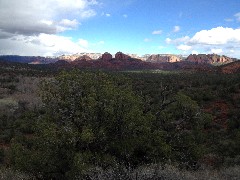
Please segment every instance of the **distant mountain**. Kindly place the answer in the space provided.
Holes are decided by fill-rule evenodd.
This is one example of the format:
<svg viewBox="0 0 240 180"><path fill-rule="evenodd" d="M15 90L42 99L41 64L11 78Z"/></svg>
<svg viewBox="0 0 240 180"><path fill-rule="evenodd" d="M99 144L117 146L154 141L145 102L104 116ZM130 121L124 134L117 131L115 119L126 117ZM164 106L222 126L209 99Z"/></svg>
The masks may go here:
<svg viewBox="0 0 240 180"><path fill-rule="evenodd" d="M71 56L67 56L68 58L61 56L57 58L52 58L36 56L0 56L0 62L17 62L31 64L51 64L47 67L61 69L77 68L88 69L95 69L118 70L135 70L150 69L173 70L199 71L213 72L232 73L239 72L240 62L235 59L232 59L226 56L221 56L214 54L207 55L205 54L193 55L195 54L190 55L184 60L179 60L183 57L172 55L160 54L150 55L146 55L147 60L142 60L121 52L117 52L114 57L109 53L106 52L100 56L91 52L89 57L86 53L77 54ZM227 64L224 66L215 67L215 64ZM98 59L94 59L90 57L99 57Z"/></svg>
<svg viewBox="0 0 240 180"><path fill-rule="evenodd" d="M215 70L211 64L197 64L192 62L184 61L179 61L179 57L171 55L166 55L162 56L160 55L152 56L151 59L157 58L156 59L156 60L148 62L149 61L143 61L139 59L133 58L128 55L121 52L117 52L114 59L111 54L106 52L97 60L93 60L89 57L85 55L76 59L77 60L71 61L62 61L62 60L55 63L55 65L59 68L68 68L72 67L90 69L96 69L119 70L132 70L151 69L174 70L181 70L204 71L211 72Z"/></svg>
<svg viewBox="0 0 240 180"><path fill-rule="evenodd" d="M186 60L187 61L200 64L205 64L203 63L212 64L225 64L230 63L234 61L235 60L226 56L222 56L215 54L201 54L195 55L197 54L192 54L188 56Z"/></svg>
<svg viewBox="0 0 240 180"><path fill-rule="evenodd" d="M125 54L121 52L117 52L115 55L115 58L113 58L111 54L106 52L97 60L92 60L88 57L87 56L81 57L77 59L74 61L69 62L70 65L75 67L82 68L100 69L117 70L122 70L141 69L156 69L152 63L148 63L138 59L132 58L128 55Z"/></svg>
<svg viewBox="0 0 240 180"><path fill-rule="evenodd" d="M2 55L1 57L0 55L0 60L11 62L27 63L32 64L46 64L53 63L59 60L56 58L45 57L37 56L26 56L10 55Z"/></svg>

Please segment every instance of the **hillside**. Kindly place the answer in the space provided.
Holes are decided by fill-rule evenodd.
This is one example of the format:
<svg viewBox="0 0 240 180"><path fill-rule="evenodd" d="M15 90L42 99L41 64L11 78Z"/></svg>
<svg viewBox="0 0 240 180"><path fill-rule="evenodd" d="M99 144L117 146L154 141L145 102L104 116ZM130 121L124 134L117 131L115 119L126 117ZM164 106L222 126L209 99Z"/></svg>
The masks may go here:
<svg viewBox="0 0 240 180"><path fill-rule="evenodd" d="M222 66L220 67L219 68L220 72L227 74L238 73L240 73L240 61L236 61Z"/></svg>

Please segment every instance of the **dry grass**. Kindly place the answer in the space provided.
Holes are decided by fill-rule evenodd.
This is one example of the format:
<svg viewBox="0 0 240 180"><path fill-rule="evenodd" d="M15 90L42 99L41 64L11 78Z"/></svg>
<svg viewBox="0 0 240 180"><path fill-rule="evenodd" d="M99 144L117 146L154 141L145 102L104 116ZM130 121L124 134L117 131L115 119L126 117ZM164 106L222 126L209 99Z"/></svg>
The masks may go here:
<svg viewBox="0 0 240 180"><path fill-rule="evenodd" d="M226 168L218 169L218 170L210 168L202 168L198 170L194 171L181 170L171 165L167 165L161 166L162 165L150 164L152 165L143 166L136 169L132 169L123 167L124 166L119 166L115 168L110 168L105 170L101 168L97 167L90 169L84 176L78 177L73 178L79 180L83 179L94 180L240 180L240 166L235 166ZM36 179L34 176L20 172L11 170L11 169L2 168L0 171L0 180L21 180Z"/></svg>
<svg viewBox="0 0 240 180"><path fill-rule="evenodd" d="M1 84L0 91L0 113L3 114L7 115L12 114L19 108L24 108L19 106L24 106L25 109L31 109L39 108L42 104L40 97L38 95L39 84L42 79L37 77L29 77L19 76L17 77L18 81L6 82ZM16 89L10 93L10 89L6 88L9 84L13 85Z"/></svg>
<svg viewBox="0 0 240 180"><path fill-rule="evenodd" d="M10 169L1 169L0 172L0 180L32 180L37 179L32 176L24 173L23 173L16 171L14 171Z"/></svg>
<svg viewBox="0 0 240 180"><path fill-rule="evenodd" d="M210 168L203 168L196 171L179 170L179 169L173 166L169 165L162 166L158 165L149 165L147 166L143 166L133 170L133 169L120 168L114 169L103 170L100 168L93 169L93 170L89 172L88 178L94 180L102 180L117 179L126 180L124 179L133 180L236 180L240 179L240 166L236 166L227 168L225 168L218 170L214 170Z"/></svg>
<svg viewBox="0 0 240 180"><path fill-rule="evenodd" d="M0 114L6 114L13 113L18 107L18 102L12 98L9 97L7 98L0 99Z"/></svg>

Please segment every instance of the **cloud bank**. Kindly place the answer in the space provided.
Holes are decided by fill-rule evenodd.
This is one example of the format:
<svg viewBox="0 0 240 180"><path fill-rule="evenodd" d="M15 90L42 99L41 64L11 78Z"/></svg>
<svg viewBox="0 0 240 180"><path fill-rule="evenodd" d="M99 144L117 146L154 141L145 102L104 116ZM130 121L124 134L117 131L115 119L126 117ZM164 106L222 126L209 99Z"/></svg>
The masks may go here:
<svg viewBox="0 0 240 180"><path fill-rule="evenodd" d="M164 41L168 44L172 44L176 46L176 49L184 51L187 53L195 52L206 53L226 54L232 57L236 56L240 54L240 29L236 29L225 27L216 27L218 28L213 28L209 30L202 30L194 34L192 37L186 36L180 38L172 39L168 38Z"/></svg>
<svg viewBox="0 0 240 180"><path fill-rule="evenodd" d="M25 55L42 55L43 52L48 52L49 55L56 55L64 49L65 53L72 53L74 50L79 51L83 50L81 46L70 38L57 35L57 33L63 32L69 30L76 30L83 20L92 17L96 15L94 8L99 3L95 0L20 0L0 0L0 54L21 54L26 48ZM50 39L54 42L49 46ZM39 48L39 50L35 49Z"/></svg>

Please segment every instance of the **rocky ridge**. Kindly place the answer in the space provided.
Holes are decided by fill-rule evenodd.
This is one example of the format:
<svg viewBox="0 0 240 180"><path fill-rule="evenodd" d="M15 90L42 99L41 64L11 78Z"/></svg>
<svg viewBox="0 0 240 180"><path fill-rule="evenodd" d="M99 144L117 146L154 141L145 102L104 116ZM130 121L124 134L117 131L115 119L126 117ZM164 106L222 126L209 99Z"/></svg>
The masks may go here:
<svg viewBox="0 0 240 180"><path fill-rule="evenodd" d="M168 62L172 63L173 62L179 62L181 60L180 57L179 57L175 55L165 54L152 54L154 55L150 55L146 60L146 62L159 63L163 63Z"/></svg>
<svg viewBox="0 0 240 180"><path fill-rule="evenodd" d="M106 52L102 55L101 59L105 61L108 61L112 59L112 55L110 53Z"/></svg>
<svg viewBox="0 0 240 180"><path fill-rule="evenodd" d="M12 62L18 62L32 64L51 64L58 68L70 68L74 67L78 68L97 69L120 70L133 70L150 69L173 70L180 70L201 71L205 71L210 72L219 71L224 73L239 72L239 65L240 61L236 59L232 59L226 56L221 56L214 54L198 54L200 55L193 54L189 55L186 59L181 56L177 55L165 54L156 54L152 55L148 54L144 55L144 59L136 58L137 56L133 54L125 54L121 52L117 52L114 56L107 52L99 56L99 54L90 53L91 56L87 55L87 53L79 53L74 55L68 56L61 56L58 58L49 58L29 56L0 56L0 60ZM213 65L217 64L220 65L226 64L227 65L232 63L230 62L237 62L236 64L220 69ZM64 58L69 57L66 59Z"/></svg>
<svg viewBox="0 0 240 180"><path fill-rule="evenodd" d="M188 56L186 60L187 61L200 64L206 63L209 64L221 64L230 63L234 61L234 60L226 56L222 56L215 54L201 54L195 55L197 54L192 54Z"/></svg>
<svg viewBox="0 0 240 180"><path fill-rule="evenodd" d="M98 59L103 55L100 53L76 53L78 54L68 55L64 55L57 57L60 59L58 60L73 61L82 57L83 56L87 56L94 60L94 59Z"/></svg>

